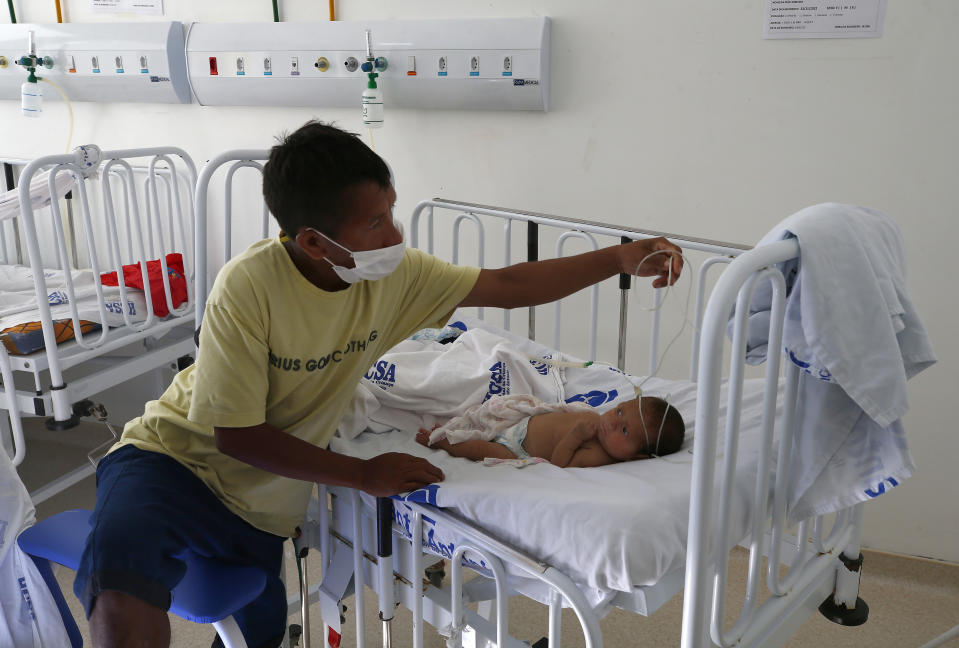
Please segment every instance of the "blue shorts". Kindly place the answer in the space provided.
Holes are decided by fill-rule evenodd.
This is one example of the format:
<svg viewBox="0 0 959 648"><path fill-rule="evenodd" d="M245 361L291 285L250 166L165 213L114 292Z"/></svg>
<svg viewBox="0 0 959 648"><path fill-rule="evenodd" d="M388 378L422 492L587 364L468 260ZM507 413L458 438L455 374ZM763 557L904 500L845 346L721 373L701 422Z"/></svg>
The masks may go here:
<svg viewBox="0 0 959 648"><path fill-rule="evenodd" d="M287 607L285 586L280 579L284 538L257 529L230 511L208 487L186 467L165 454L143 451L129 444L102 458L97 470L97 500L91 528L74 583L74 591L83 604L88 619L99 593L106 590L120 591L163 609L169 609L172 590L185 575L185 564L177 558L187 548L200 555L228 562L259 566L267 575L267 584L261 596L234 615L249 646L275 645L286 631Z"/></svg>

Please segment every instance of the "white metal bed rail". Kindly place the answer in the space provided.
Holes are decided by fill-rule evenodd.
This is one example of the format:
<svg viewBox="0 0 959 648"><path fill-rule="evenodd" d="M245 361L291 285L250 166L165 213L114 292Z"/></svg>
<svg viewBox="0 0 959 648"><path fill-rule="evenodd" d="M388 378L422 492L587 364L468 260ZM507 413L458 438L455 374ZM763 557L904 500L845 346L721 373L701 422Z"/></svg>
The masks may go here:
<svg viewBox="0 0 959 648"><path fill-rule="evenodd" d="M366 644L365 603L361 594L367 583L379 593L380 619L390 619L396 602L404 604L413 613L412 646L418 648L424 645L424 621L450 637L448 646L461 646L464 633L473 632L477 638L505 647L520 648L528 644L508 634L509 619L507 602L511 592L507 583L506 564L543 583L552 592L549 614L549 645L561 645L561 612L563 599L576 615L588 648L602 648L603 642L598 619L580 590L565 574L509 545L497 540L450 512L410 502L401 502L413 511L409 537L400 525L391 524L392 551L390 556L376 556L372 548L373 509L356 490L319 485L318 497L311 506L311 518L303 533L310 546L320 549L323 560L324 581L318 588L322 596L337 596L327 582L327 568L332 561L331 548L339 545L352 552L352 571L356 626L356 647L363 648ZM449 555L431 552L423 521L424 516L455 531L462 541ZM426 555L435 555L451 560L451 585L441 589L423 582ZM492 588L477 586L487 582L476 580L464 586L462 571L465 555L473 562L480 557L493 581ZM488 617L463 606L465 601L488 601L489 589L494 593ZM324 617L326 638L333 620ZM338 521L338 534L332 531L331 516ZM332 494L333 510L326 506L328 494ZM349 537L342 535L346 529L353 530Z"/></svg>
<svg viewBox="0 0 959 648"><path fill-rule="evenodd" d="M269 158L269 149L239 149L225 152L209 160L201 170L196 187L195 202L197 214L196 223L195 255L197 271L196 278L196 326L199 327L211 285L210 274L208 270L208 257L209 193L210 184L215 173L226 164L230 163L224 182L223 260L227 262L232 256L233 183L236 171L242 168L253 168L262 174L263 168L262 162ZM268 238L269 212L264 202L262 209L261 230L261 238Z"/></svg>
<svg viewBox="0 0 959 648"><path fill-rule="evenodd" d="M1 408L6 410L10 423L14 454L12 458L13 465L17 466L23 461L25 454L25 447L21 416L14 388L14 380L8 354L4 346L0 344L0 380L4 387L6 401ZM5 450L0 443L0 451Z"/></svg>
<svg viewBox="0 0 959 648"><path fill-rule="evenodd" d="M71 173L76 180L84 239L81 243L86 249L94 283L101 321L105 323L107 319L100 273L107 270L117 272L121 304L125 306L127 290L123 276L116 203L112 191L113 178L118 176L124 187L123 213L133 230L127 234L135 255L130 261L139 264L143 281L147 316L143 322L134 324L124 306L120 307L125 325L112 328L104 325L98 338L93 341L83 338L71 273L64 273L77 345L94 354L101 354L111 342L127 343L168 330L193 309L192 281L193 215L192 203L188 200L186 210L179 200L178 180L184 172L192 185L196 180L196 171L189 154L175 146L149 148L102 151L96 161L100 175L103 213L97 220L92 213L88 191L89 169L81 167L79 156L74 153L41 157L27 164L21 173L19 188L22 228L37 295L48 295L36 219L30 196L30 185L34 175L49 168L49 185L53 196L56 176L61 173ZM47 368L50 377L52 405L56 421L70 420L72 404L65 387L49 303L44 299L38 299ZM155 316L147 267L147 249L159 254L165 298L171 313L165 322L159 322ZM174 251L178 243L183 260L188 299L179 307L173 308L166 254ZM150 240L146 241L141 223L133 168L128 160L147 158L146 199L151 217L149 224ZM52 200L50 205L59 266L68 269L67 246L59 200ZM174 184L172 203L167 205L167 228L162 221L157 187L161 161L166 167L167 181ZM106 228L105 241L109 262L101 262L101 248L97 244L98 226L102 223ZM81 354L74 362L87 359Z"/></svg>
<svg viewBox="0 0 959 648"><path fill-rule="evenodd" d="M783 326L786 296L785 279L776 265L799 255L798 241L788 239L744 253L723 273L712 292L702 325L694 460L686 566L682 645L686 648L706 646L760 645L770 630L779 623L795 599L806 596L835 574L838 578L835 599L854 609L859 581L839 568L841 555L859 556L860 506L838 513L829 534L824 538L825 519L821 517L800 522L787 574L781 579L779 571L786 539L786 493L792 456L792 439L795 426L797 394L802 376L794 364L786 363L782 429L778 434L778 460L772 462L781 368ZM724 629L728 559L730 505L738 451L739 423L749 305L758 284L771 282L772 296L758 466L752 501L747 588L741 612L731 628ZM718 511L713 522L709 493L713 489L717 452L718 427L717 418L727 322L735 306L729 375L727 415ZM765 581L771 597L760 605L761 559L767 552L769 557ZM770 491L770 471L776 469L775 487ZM767 535L765 526L771 517L771 532Z"/></svg>
<svg viewBox="0 0 959 648"><path fill-rule="evenodd" d="M145 199L148 247L152 256L158 256L153 229L153 201L149 199L153 188L154 178L164 187L166 212L173 208L179 217L183 208L176 203L183 197L192 201L192 191L182 191L193 186L193 182L184 168L178 167L175 171L176 179L171 179L171 169L137 165L132 167L134 174L142 179L142 195ZM0 223L0 263L24 265L23 243L18 218L11 218ZM89 262L86 258L81 259L76 240L76 227L74 209L75 197L70 189L60 200L65 205L67 213L65 221L61 221L61 227L65 224L70 241L66 247L70 254L71 267L79 270ZM5 192L17 188L17 179L31 160L15 158L0 158L3 174L3 185ZM135 260L132 224L128 208L125 212L126 246L125 260ZM121 205L128 205L130 201L129 188L119 170L114 169L109 172L111 182L119 180L123 195ZM63 270L62 255L55 249L51 260L47 251L40 250L44 258L44 266ZM51 232L55 231L57 218L52 205L46 205L41 209L47 212ZM169 218L168 225L172 228L175 218ZM156 218L161 218L165 210L161 209ZM174 240L174 233L170 231L170 240ZM192 244L188 250L189 255L193 253ZM48 171L51 167L45 167L40 171ZM192 221L189 228L192 238Z"/></svg>
<svg viewBox="0 0 959 648"><path fill-rule="evenodd" d="M621 242L664 236L684 249L700 251L718 255L706 261L697 279L697 305L696 325L701 321L706 289L707 269L716 263L727 262L748 248L739 244L713 241L660 232L586 221L534 212L495 207L439 198L419 202L413 210L409 238L411 247L420 247L421 227L426 229L426 251L433 255L436 251L435 221L437 208L454 212L452 236L452 263L459 261L460 232L459 225L463 220L469 220L476 225L479 262L483 262L485 256L486 230L478 216L489 216L505 221L500 242L504 251L504 265L512 265L512 237L514 221L527 223L527 261L538 260L539 226L563 230L556 241L556 257L562 256L565 242L573 238L583 239L592 250L598 247L596 236L613 237ZM617 366L624 371L627 330L626 301L630 278L624 274L620 278L621 297L617 359ZM590 288L590 306L588 323L589 359L596 361L598 330L598 285ZM652 314L648 371L653 374L660 354L659 347L660 311L656 309ZM561 336L560 327L560 306L558 302L554 307L553 347L559 348ZM529 307L528 312L529 322L528 337L536 340L536 307ZM502 312L503 327L509 331L511 312L505 308ZM653 289L653 304L659 304L662 296L661 289ZM698 329L693 333L694 359L699 346ZM691 360L691 379L695 379L696 359ZM484 314L481 308L477 315L484 320Z"/></svg>

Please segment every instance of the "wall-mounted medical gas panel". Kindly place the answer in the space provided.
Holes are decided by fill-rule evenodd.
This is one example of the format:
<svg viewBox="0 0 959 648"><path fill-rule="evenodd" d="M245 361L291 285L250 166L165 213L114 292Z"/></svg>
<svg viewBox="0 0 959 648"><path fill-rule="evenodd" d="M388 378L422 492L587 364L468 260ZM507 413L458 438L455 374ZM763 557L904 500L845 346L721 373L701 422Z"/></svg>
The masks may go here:
<svg viewBox="0 0 959 648"><path fill-rule="evenodd" d="M71 101L173 103L190 103L191 99L184 55L184 26L178 22L139 22L125 23L0 24L0 95L1 99L20 99L21 85L27 78L27 71L15 62L28 52L28 32L34 31L37 57L51 57L53 68L37 68L38 76L45 77L62 88ZM59 93L47 86L44 92L44 99L60 101Z"/></svg>
<svg viewBox="0 0 959 648"><path fill-rule="evenodd" d="M196 23L188 29L186 54L190 81L198 102L205 105L359 107L367 78L360 67L367 57L366 31L370 30L373 55L386 59L387 66L377 80L387 107L457 109L547 110L549 93L549 18L358 21L240 24Z"/></svg>

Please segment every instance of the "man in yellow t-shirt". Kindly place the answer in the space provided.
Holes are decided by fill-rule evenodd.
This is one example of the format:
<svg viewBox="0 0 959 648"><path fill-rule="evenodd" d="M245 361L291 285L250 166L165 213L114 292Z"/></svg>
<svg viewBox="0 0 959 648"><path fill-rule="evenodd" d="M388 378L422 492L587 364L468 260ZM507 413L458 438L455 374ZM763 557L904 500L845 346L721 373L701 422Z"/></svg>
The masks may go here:
<svg viewBox="0 0 959 648"><path fill-rule="evenodd" d="M516 307L550 302L620 272L633 273L650 252L680 250L664 239L638 241L577 256L489 270L454 266L404 245L402 231L391 215L396 196L387 164L352 134L311 121L273 148L264 170L263 197L286 235L256 243L221 269L204 310L196 364L180 372L159 400L147 403L143 416L128 422L121 439L97 468L97 506L74 588L85 607L95 646L168 645L170 592L183 576L182 551L188 549L229 562L258 565L269 578L262 596L234 616L250 647L280 645L286 626L286 593L279 576L283 540L302 521L313 483L351 486L381 497L409 491L443 479L441 471L422 458L395 452L362 461L326 449L361 377L381 354L420 328L441 326L458 306ZM682 257L668 253L650 257L639 270L659 287L680 276Z"/></svg>

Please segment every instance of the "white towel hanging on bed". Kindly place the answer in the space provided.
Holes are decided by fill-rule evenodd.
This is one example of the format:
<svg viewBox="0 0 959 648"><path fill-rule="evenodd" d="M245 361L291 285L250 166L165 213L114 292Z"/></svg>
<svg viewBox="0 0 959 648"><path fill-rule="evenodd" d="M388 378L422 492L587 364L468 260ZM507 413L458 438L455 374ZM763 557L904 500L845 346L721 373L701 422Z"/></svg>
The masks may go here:
<svg viewBox="0 0 959 648"><path fill-rule="evenodd" d="M878 211L860 206L826 203L803 209L777 225L757 245L792 237L799 238L801 262L789 261L783 269L789 287L784 334L785 354L805 372L799 403L805 412L793 446L799 462L790 475L789 508L791 521L834 511L881 494L912 474L914 468L900 420L908 409L906 380L936 362L927 334L905 288L905 255L899 229L889 217ZM766 282L757 291L752 303L746 356L755 364L765 359L771 291Z"/></svg>

